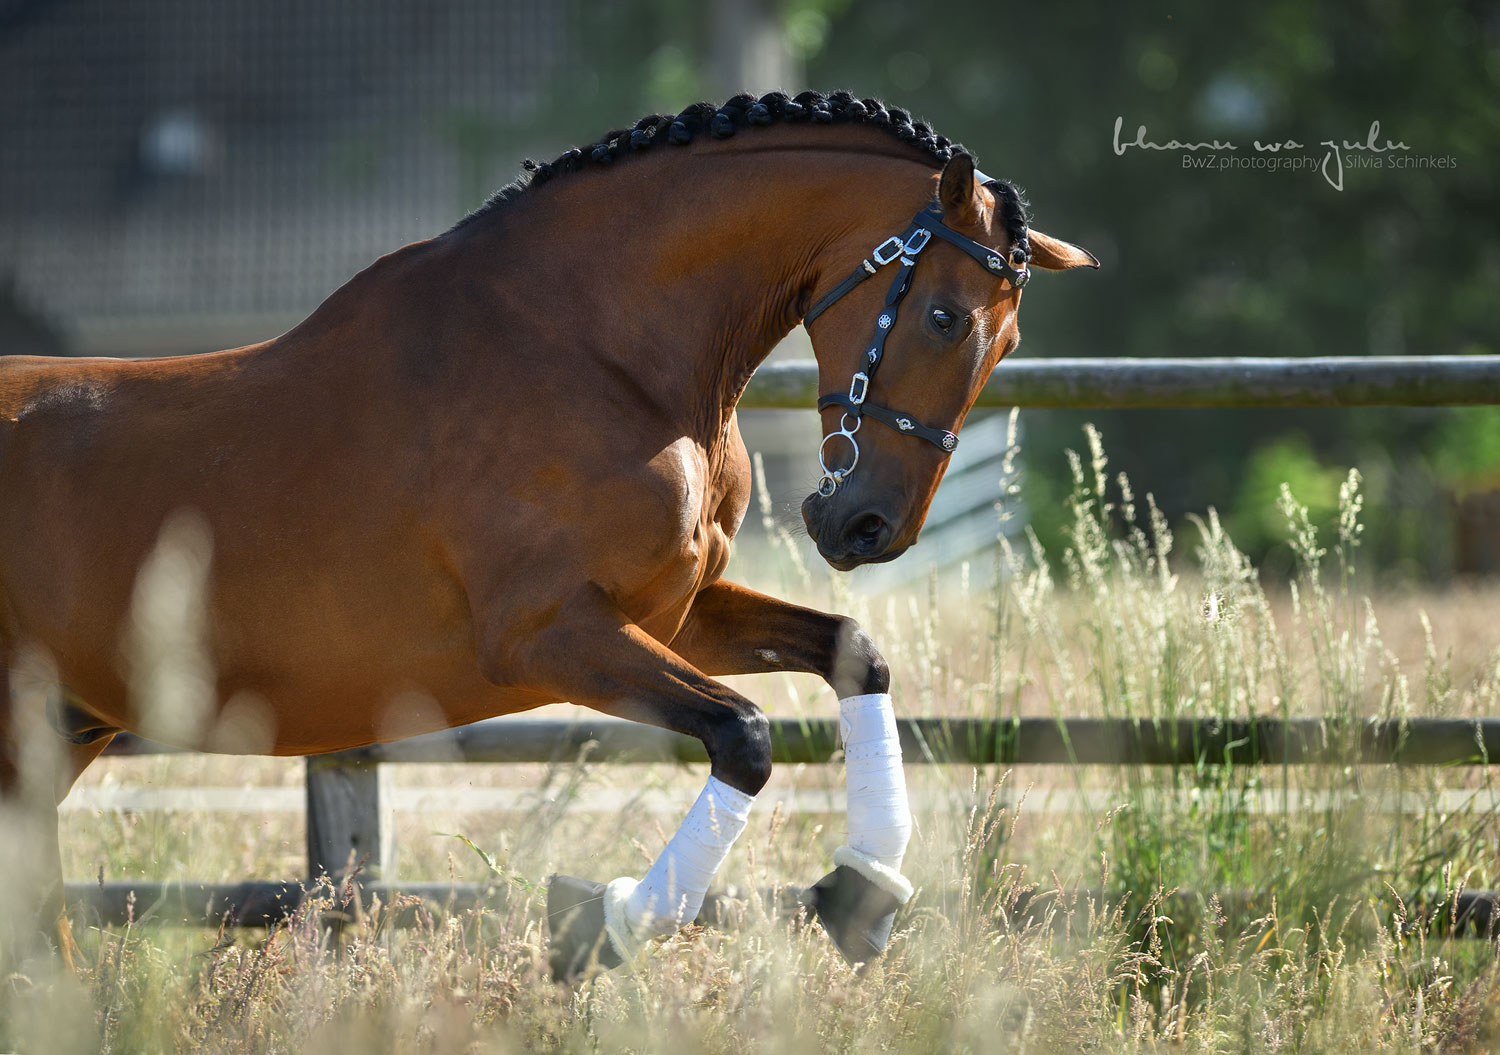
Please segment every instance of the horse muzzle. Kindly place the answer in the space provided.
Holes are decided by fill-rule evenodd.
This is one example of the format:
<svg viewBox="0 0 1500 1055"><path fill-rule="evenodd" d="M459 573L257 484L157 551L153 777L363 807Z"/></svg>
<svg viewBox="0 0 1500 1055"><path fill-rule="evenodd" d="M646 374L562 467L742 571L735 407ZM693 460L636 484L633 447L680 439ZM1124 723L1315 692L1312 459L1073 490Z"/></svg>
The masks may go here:
<svg viewBox="0 0 1500 1055"><path fill-rule="evenodd" d="M896 530L887 518L878 512L868 509L858 511L851 515L841 516L833 507L834 503L821 495L812 494L803 502L802 511L804 523L820 554L829 565L840 571L848 571L862 564L881 563L895 559L908 549L907 545L895 546Z"/></svg>

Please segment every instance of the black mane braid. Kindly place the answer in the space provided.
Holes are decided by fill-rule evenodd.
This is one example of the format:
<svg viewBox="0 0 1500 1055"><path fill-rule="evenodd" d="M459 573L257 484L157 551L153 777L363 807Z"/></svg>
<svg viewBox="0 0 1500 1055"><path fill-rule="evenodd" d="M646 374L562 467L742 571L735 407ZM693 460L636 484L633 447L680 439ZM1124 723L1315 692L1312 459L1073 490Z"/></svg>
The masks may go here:
<svg viewBox="0 0 1500 1055"><path fill-rule="evenodd" d="M524 161L521 178L495 192L485 203L454 226L460 228L504 206L530 188L593 165L608 165L621 156L651 148L655 144L684 145L703 133L717 139L728 138L743 128L785 123L856 124L882 128L897 139L930 156L939 167L964 150L900 108L888 108L877 98L858 99L844 90L826 95L808 90L794 97L775 91L757 99L749 94L736 95L719 107L705 102L695 103L676 115L647 115L628 128L610 131L590 146L569 149L550 162ZM987 184L1000 204L1002 220L1013 244L1027 251L1027 204L1019 192L1006 180L993 180Z"/></svg>

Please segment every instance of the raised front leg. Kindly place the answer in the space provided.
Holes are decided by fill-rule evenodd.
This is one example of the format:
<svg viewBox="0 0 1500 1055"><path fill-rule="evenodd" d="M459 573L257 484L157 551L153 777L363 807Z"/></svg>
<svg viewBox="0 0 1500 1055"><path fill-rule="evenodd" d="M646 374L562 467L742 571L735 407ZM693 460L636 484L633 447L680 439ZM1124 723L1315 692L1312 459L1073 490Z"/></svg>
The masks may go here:
<svg viewBox="0 0 1500 1055"><path fill-rule="evenodd" d="M889 692L889 669L868 634L852 619L794 605L722 579L698 592L684 624L670 645L674 651L710 675L721 675L792 671L819 674L841 698Z"/></svg>
<svg viewBox="0 0 1500 1055"><path fill-rule="evenodd" d="M607 968L631 958L652 937L673 932L697 916L709 883L747 822L752 802L770 775L771 757L768 723L755 704L717 682L639 629L600 591L591 588L572 600L512 663L513 669L503 676L605 713L670 729L699 738L708 750L712 771L704 789L668 845L642 879L622 878L603 884L557 875L549 884L550 961L555 977L566 980L586 972L591 965Z"/></svg>
<svg viewBox="0 0 1500 1055"><path fill-rule="evenodd" d="M789 670L820 674L839 695L848 793L848 842L834 853L835 870L808 890L808 901L841 953L852 963L863 963L879 955L886 947L897 908L911 897L912 887L900 870L912 828L886 664L867 634L851 619L796 606L728 582L718 582L698 594L684 626L672 643L675 651L704 670L719 675Z"/></svg>

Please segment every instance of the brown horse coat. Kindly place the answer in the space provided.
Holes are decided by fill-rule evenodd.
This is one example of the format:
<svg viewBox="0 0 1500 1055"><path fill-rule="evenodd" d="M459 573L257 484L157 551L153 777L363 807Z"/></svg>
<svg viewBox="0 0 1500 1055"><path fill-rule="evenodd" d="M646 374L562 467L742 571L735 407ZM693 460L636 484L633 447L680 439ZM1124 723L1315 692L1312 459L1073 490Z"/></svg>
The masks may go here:
<svg viewBox="0 0 1500 1055"><path fill-rule="evenodd" d="M702 737L718 777L753 794L771 766L760 710L711 676L779 669L819 672L842 694L886 689L885 663L852 621L782 603L720 579L748 501L749 463L735 423L735 404L753 370L821 294L936 194L949 224L1003 250L1009 239L965 155L956 155L941 183L934 158L874 127L783 124L638 156L539 185L438 237L392 252L349 281L300 326L266 343L207 355L134 361L0 357L0 670L23 645L44 651L77 704L76 726L105 736L76 749L56 782L59 797L112 731L139 727L121 656L137 573L172 515L189 510L212 538L207 614L217 699L260 707L271 737L243 749L293 755L333 751L565 700ZM924 418L956 430L994 364L1015 343L1018 294L951 247L934 243L916 280L878 384ZM913 542L947 459L939 451L885 429L869 428L858 474L808 517L827 555L842 526L874 507L891 527L891 554ZM825 391L847 387L885 283L867 283L818 322L815 344ZM964 313L964 340L934 341L922 327L926 304L941 301ZM1093 262L1082 250L1031 232L1033 264L1055 269ZM15 715L5 708L6 771L14 781Z"/></svg>

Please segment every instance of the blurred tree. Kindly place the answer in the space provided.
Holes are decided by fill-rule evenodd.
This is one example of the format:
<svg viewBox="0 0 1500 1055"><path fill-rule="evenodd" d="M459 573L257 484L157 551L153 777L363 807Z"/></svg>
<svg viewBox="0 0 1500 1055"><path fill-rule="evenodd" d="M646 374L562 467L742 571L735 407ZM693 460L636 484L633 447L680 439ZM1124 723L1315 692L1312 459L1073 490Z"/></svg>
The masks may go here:
<svg viewBox="0 0 1500 1055"><path fill-rule="evenodd" d="M1025 354L1136 356L1438 354L1500 351L1500 199L1493 184L1500 157L1500 8L1456 0L1227 6L1153 2L1074 9L1057 5L1005 6L946 0L920 5L867 0L833 19L825 48L809 59L810 80L897 100L975 149L987 171L1017 180L1033 192L1037 227L1090 247L1105 264L1099 276L1045 283L1027 306ZM1402 448L1422 449L1452 415L1435 411L1317 412L1028 414L1033 465L1044 448L1079 442L1078 424L1087 417L1103 426L1115 464L1157 495L1170 515L1253 492L1237 485L1254 453L1290 426L1308 438L1308 455L1343 466ZM1119 117L1125 143L1145 124L1149 141L1233 141L1239 158L1255 157L1254 145L1295 139L1321 159L1325 140L1363 142L1377 120L1379 135L1409 144L1377 169L1346 167L1340 192L1315 171L1185 170L1182 151L1114 150L1113 129ZM1487 433L1464 471L1500 469L1500 448ZM1449 158L1453 168L1391 167L1391 160ZM1416 482L1405 490L1430 501L1432 489Z"/></svg>
<svg viewBox="0 0 1500 1055"><path fill-rule="evenodd" d="M712 0L707 4L682 0L575 0L572 9L575 55L560 67L548 108L526 132L549 132L559 150L583 136L603 132L611 119L623 125L649 112L675 112L695 101L724 98L743 90L763 92L779 87L798 92L809 85L803 64L829 45L832 20L850 9L854 0Z"/></svg>

